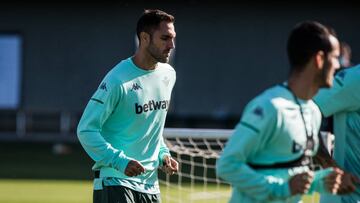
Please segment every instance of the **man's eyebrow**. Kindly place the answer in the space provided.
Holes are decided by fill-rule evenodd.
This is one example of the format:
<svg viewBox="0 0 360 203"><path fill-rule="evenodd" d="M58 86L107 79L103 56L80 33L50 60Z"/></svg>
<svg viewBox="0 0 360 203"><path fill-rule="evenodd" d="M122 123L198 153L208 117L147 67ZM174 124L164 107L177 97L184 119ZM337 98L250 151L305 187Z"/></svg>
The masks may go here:
<svg viewBox="0 0 360 203"><path fill-rule="evenodd" d="M162 36L161 34L161 37L168 38L175 38L176 35L167 34L163 34Z"/></svg>

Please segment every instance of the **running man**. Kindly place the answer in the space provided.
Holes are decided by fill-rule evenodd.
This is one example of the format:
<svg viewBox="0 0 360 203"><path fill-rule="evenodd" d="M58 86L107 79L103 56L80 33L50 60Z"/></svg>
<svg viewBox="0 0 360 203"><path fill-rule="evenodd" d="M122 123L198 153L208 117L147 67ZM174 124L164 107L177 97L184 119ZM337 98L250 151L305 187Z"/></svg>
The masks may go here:
<svg viewBox="0 0 360 203"><path fill-rule="evenodd" d="M85 109L78 126L77 132L80 142L88 154L95 162L93 169L95 173L93 203L112 203L116 202L127 203L143 202L148 203L161 202L157 173L159 167L163 168L166 173L172 174L178 171L178 164L171 156L162 137L166 115L169 107L172 90L176 79L176 74L173 68L168 64L170 53L174 46L174 40L176 35L174 25L174 17L160 10L146 10L137 22L137 34L139 41L139 46L135 54L116 65L104 78L90 100Z"/></svg>
<svg viewBox="0 0 360 203"><path fill-rule="evenodd" d="M322 193L336 193L341 189L344 193L349 192L342 189L352 183L345 182L341 184L337 180L344 172L337 168L331 168L313 172L312 157L316 154L319 143L318 135L321 122L321 113L312 98L320 88L332 86L334 72L339 66L338 58L339 54L339 43L336 37L330 34L329 30L320 23L312 21L306 21L295 26L288 39L287 48L290 65L290 74L288 80L282 84L278 85L267 90L252 100L246 107L241 119L217 163L217 175L232 184L233 190L230 202L253 203L265 202L270 203L275 203L285 202L290 203L301 202L301 195L316 191Z"/></svg>
<svg viewBox="0 0 360 203"><path fill-rule="evenodd" d="M334 157L337 166L356 176L353 178L360 177L360 65L353 67L344 69L337 73L334 80L334 85L331 89L322 90L315 96L314 101L319 107L322 113L326 117L333 116L333 131L335 136ZM334 203L360 203L360 182L357 180L357 187L355 192L348 195L340 196L333 196L325 195L321 197L321 202L325 203L329 202Z"/></svg>

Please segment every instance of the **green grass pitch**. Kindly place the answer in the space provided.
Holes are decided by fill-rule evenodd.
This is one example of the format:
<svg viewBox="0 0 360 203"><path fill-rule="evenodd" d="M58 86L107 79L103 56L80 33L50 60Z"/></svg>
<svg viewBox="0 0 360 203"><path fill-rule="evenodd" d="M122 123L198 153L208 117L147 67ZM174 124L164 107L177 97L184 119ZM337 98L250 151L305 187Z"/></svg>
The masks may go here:
<svg viewBox="0 0 360 203"><path fill-rule="evenodd" d="M65 203L88 203L92 202L92 181L68 180L28 180L0 179L0 202L9 203ZM220 188L220 192L214 192L216 188L210 185L207 193L204 193L202 185L198 185L193 188L194 194L192 194L191 198L196 199L195 203L227 202L226 198L223 201L211 200L211 195L216 196L221 193L230 194L228 187ZM173 187L166 188L162 186L161 188L163 200L164 203L173 202L173 201L163 199L167 196L174 199L174 203L177 202L179 195L183 198L190 198L190 193L186 192L192 188L189 187L184 187L180 190L186 191L182 193L179 192L179 188ZM303 198L304 203L308 203L319 202L319 198L317 194L313 197L308 196ZM209 197L209 199L204 200L204 197ZM189 202L185 200L184 202Z"/></svg>

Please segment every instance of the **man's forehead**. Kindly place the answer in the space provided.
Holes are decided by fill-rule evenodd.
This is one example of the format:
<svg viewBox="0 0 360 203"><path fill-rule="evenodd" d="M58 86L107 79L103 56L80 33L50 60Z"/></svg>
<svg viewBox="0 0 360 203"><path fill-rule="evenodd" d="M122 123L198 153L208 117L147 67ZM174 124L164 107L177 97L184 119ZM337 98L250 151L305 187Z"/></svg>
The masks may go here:
<svg viewBox="0 0 360 203"><path fill-rule="evenodd" d="M329 38L330 41L332 45L339 45L339 41L334 35L330 35Z"/></svg>
<svg viewBox="0 0 360 203"><path fill-rule="evenodd" d="M333 48L334 53L335 52L339 52L340 50L340 44L338 40L335 36L331 35L330 34L329 39L331 44Z"/></svg>
<svg viewBox="0 0 360 203"><path fill-rule="evenodd" d="M159 32L160 35L170 35L174 37L176 36L175 28L173 23L171 22L166 22L164 21L160 23L159 28L154 32Z"/></svg>

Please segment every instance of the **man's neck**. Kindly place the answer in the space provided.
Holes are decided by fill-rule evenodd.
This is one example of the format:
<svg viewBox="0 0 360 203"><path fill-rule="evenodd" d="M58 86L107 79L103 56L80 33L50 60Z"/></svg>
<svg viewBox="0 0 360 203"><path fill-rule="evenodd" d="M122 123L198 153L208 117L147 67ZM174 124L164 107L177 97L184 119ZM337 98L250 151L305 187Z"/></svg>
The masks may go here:
<svg viewBox="0 0 360 203"><path fill-rule="evenodd" d="M134 64L140 68L146 70L151 70L155 69L157 65L157 61L153 60L155 59L149 55L139 51L139 49L135 54L132 59L133 59Z"/></svg>
<svg viewBox="0 0 360 203"><path fill-rule="evenodd" d="M315 76L304 71L305 72L297 73L292 73L288 80L288 85L291 90L296 97L303 100L309 100L313 98L313 96L315 96L319 89L319 87L315 82Z"/></svg>

